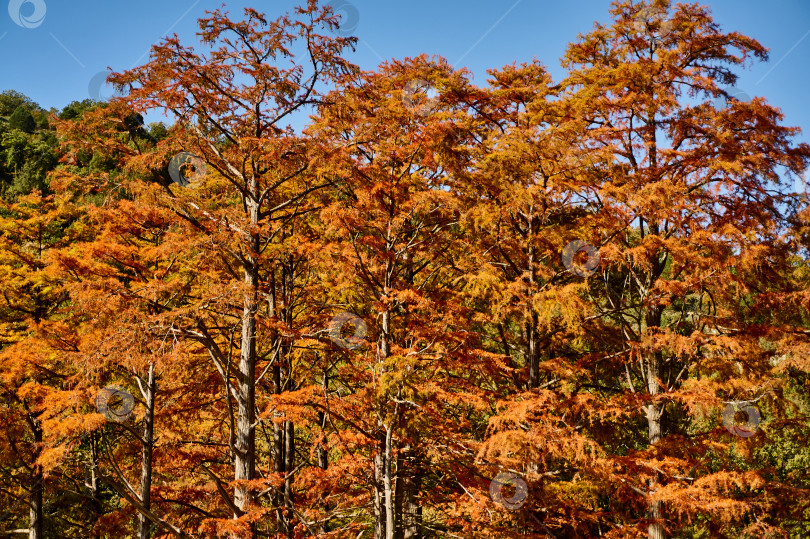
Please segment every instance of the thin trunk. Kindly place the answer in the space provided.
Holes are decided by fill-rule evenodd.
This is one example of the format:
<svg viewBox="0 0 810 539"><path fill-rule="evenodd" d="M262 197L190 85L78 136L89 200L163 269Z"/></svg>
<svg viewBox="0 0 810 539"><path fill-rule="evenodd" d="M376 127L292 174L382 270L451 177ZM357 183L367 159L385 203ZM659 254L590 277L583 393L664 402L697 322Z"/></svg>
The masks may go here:
<svg viewBox="0 0 810 539"><path fill-rule="evenodd" d="M317 450L317 454L318 466L322 469L327 469L328 465L328 448L325 439L321 441ZM325 412L319 412L318 415L322 436L325 436L327 424L327 416ZM328 391L328 373L325 371L323 376L322 383L324 394Z"/></svg>
<svg viewBox="0 0 810 539"><path fill-rule="evenodd" d="M648 437L650 446L658 443L661 437L661 411L657 404L649 404L645 409L648 425ZM653 352L648 359L647 377L648 383L648 390L651 395L657 394L659 389L658 381L660 366L660 352ZM651 523L648 528L648 537L651 539L665 539L663 525L659 523ZM660 519L662 516L662 501L649 501L649 518L654 519ZM660 478L656 472L648 487L651 499L660 484Z"/></svg>
<svg viewBox="0 0 810 539"><path fill-rule="evenodd" d="M386 539L385 525L386 521L385 508L385 498L384 494L383 481L385 462L385 434L381 431L378 435L377 446L373 461L374 469L374 499L373 497L375 523L374 530L374 539Z"/></svg>
<svg viewBox="0 0 810 539"><path fill-rule="evenodd" d="M328 467L328 449L325 438L320 443L317 449L317 456L318 466L325 471ZM326 428L328 423L328 419L326 413L322 411L318 413L319 423L321 431L321 435L325 437ZM319 533L324 534L330 531L329 520L324 520L319 527ZM324 394L328 391L328 372L325 371L323 376L322 383ZM330 508L330 503L324 500L320 505L323 512L327 514Z"/></svg>
<svg viewBox="0 0 810 539"><path fill-rule="evenodd" d="M274 447L273 460L273 469L276 474L281 474L286 470L285 441L285 423L273 421L273 428L274 435L273 442ZM277 531L283 534L287 534L287 519L283 509L285 505L284 494L283 490L279 490L272 498L273 504L276 508L276 515ZM282 375L280 366L276 365L273 368L275 391L279 395L282 391ZM276 417L280 417L281 414L276 413Z"/></svg>
<svg viewBox="0 0 810 539"><path fill-rule="evenodd" d="M659 381L662 358L661 352L656 351L647 355L647 366L646 373L648 394L657 395L660 391ZM662 409L659 404L653 402L645 407L646 416L648 424L648 436L649 444L653 445L659 442L662 434L661 421ZM650 483L648 491L650 496L648 517L652 519L662 519L663 504L660 500L653 501L652 497L660 484L660 476L656 473ZM662 523L655 522L648 526L648 539L664 539L665 535ZM660 326L661 312L660 308L655 308L650 311L647 319L648 327L656 327Z"/></svg>
<svg viewBox="0 0 810 539"><path fill-rule="evenodd" d="M392 428L388 426L385 433L385 465L384 469L383 482L385 497L386 531L385 535L386 539L394 539L395 531L395 527L394 494L392 478Z"/></svg>
<svg viewBox="0 0 810 539"><path fill-rule="evenodd" d="M295 430L293 421L285 421L284 426L285 430L284 441L284 469L285 473L284 494L284 505L287 509L286 514L287 534L288 538L292 539L295 527L292 522L293 516L293 486L294 478L291 474L295 468ZM282 296L283 300L282 319L287 328L292 328L293 322L294 274L294 263L293 259L288 259L287 264L283 264L282 279ZM283 378L283 385L279 388L289 391L296 391L294 381L290 379L290 370L287 366L292 364L292 343L288 340L286 345L281 346L284 352L280 357L287 358L282 374Z"/></svg>
<svg viewBox="0 0 810 539"><path fill-rule="evenodd" d="M660 389L661 368L663 357L661 351L654 351L646 356L646 377L648 393L652 396L659 394ZM661 404L654 401L645 407L645 411L648 424L648 438L650 446L656 444L660 441L662 434L661 419L663 408ZM653 500L655 494L661 483L660 474L655 473L650 481L648 492L648 518L658 520L663 518L663 503L659 500ZM647 275L645 281L645 290L651 290L656 280L661 274L665 265L665 261L661 261L657 255L651 261L652 269ZM659 306L653 305L648 308L646 319L647 328L661 328L663 309ZM648 539L665 539L663 524L659 521L648 525ZM655 142L655 130L652 134L652 146L650 152L650 159L651 167L655 166L656 161ZM657 236L660 232L658 224L654 222L649 227L650 234Z"/></svg>
<svg viewBox="0 0 810 539"><path fill-rule="evenodd" d="M539 362L538 331L537 327L538 325L537 315L532 307L529 319L525 325L527 362L529 367L529 376L528 389L534 389L540 386Z"/></svg>
<svg viewBox="0 0 810 539"><path fill-rule="evenodd" d="M146 384L143 388L146 406L143 431L142 463L140 497L144 509L151 510L152 459L154 444L154 409L156 386L154 371L154 365L150 363ZM152 522L141 512L139 518L139 539L150 539L152 534Z"/></svg>
<svg viewBox="0 0 810 539"><path fill-rule="evenodd" d="M295 468L295 447L294 424L288 420L285 424L285 455L286 459L285 466L285 472L286 472L284 488L284 504L287 509L286 517L289 523L293 514L292 510L294 501L292 488L293 478L290 474ZM292 539L294 526L288 524L287 534L288 538Z"/></svg>
<svg viewBox="0 0 810 539"><path fill-rule="evenodd" d="M378 444L374 459L374 478L375 482L374 503L375 520L374 539L393 539L394 513L393 493L391 481L391 428L378 419ZM381 320L378 361L383 362L390 354L390 311L385 310L382 314Z"/></svg>
<svg viewBox="0 0 810 539"><path fill-rule="evenodd" d="M390 338L390 324L391 316L390 311L384 311L382 314L380 345L379 356L379 361L383 362L390 354L390 346L389 342Z"/></svg>
<svg viewBox="0 0 810 539"><path fill-rule="evenodd" d="M395 539L402 539L402 533L405 509L403 508L404 494L406 487L408 470L407 467L407 461L408 453L410 448L406 445L398 455L396 461L396 470L394 479L395 485L394 493L395 501L395 519L394 517L396 531L395 535Z"/></svg>
<svg viewBox="0 0 810 539"><path fill-rule="evenodd" d="M90 463L90 481L89 486L91 493L92 500L91 505L96 521L102 514L101 494L100 481L99 460L98 433L94 432L90 437L91 460ZM95 531L94 536L99 534Z"/></svg>
<svg viewBox="0 0 810 539"><path fill-rule="evenodd" d="M540 386L539 376L539 370L538 329L538 317L533 305L533 295L535 291L535 256L533 243L534 211L534 207L530 206L528 211L527 252L528 256L527 267L528 278L527 295L528 307L529 311L526 323L526 331L527 361L529 369L529 380L528 385L529 389L534 389Z"/></svg>
<svg viewBox="0 0 810 539"><path fill-rule="evenodd" d="M278 316L281 321L288 321L288 310L285 306L287 279L286 267L281 263L281 274L277 285L275 266L270 267L268 278L269 294L268 317L272 318ZM273 438L272 465L274 473L279 474L288 471L287 464L287 422L273 421ZM276 528L278 533L285 535L291 533L288 516L285 512L287 492L289 491L288 481L285 480L285 485L271 495L272 505L276 508L275 512ZM278 332L273 330L273 346L277 353L276 363L271 369L273 375L274 393L279 396L284 391L285 373L281 366L281 358L285 355L282 339ZM278 293L282 296L281 307L279 307ZM280 418L284 415L276 412L273 417Z"/></svg>
<svg viewBox="0 0 810 539"><path fill-rule="evenodd" d="M29 517L29 539L44 539L43 530L43 479L41 466L34 463L32 466L30 482ZM36 450L37 457L41 451L43 436L42 429L37 421L33 419L33 431Z"/></svg>

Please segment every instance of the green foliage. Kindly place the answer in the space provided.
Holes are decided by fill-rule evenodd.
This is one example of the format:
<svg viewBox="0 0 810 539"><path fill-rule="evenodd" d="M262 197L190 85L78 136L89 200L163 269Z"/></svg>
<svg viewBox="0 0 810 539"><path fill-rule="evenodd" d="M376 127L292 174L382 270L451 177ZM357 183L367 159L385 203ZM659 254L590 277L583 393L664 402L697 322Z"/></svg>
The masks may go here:
<svg viewBox="0 0 810 539"><path fill-rule="evenodd" d="M103 154L99 152L95 152L87 165L90 172L110 172L115 170L116 162L114 158L108 155Z"/></svg>
<svg viewBox="0 0 810 539"><path fill-rule="evenodd" d="M33 190L47 191L47 173L57 165L57 158L55 153L56 141L54 136L49 133L42 136L29 137L19 131L12 131L3 135L0 144L0 151L3 158L2 165L6 172L5 176L9 178L3 185L3 196L9 195L14 196L29 193Z"/></svg>
<svg viewBox="0 0 810 539"><path fill-rule="evenodd" d="M37 127L35 119L29 110L22 106L18 106L13 112L9 118L9 126L13 129L18 129L27 133L33 133Z"/></svg>
<svg viewBox="0 0 810 539"><path fill-rule="evenodd" d="M55 135L50 129L48 113L21 93L13 91L7 91L0 95L0 111L4 112L13 106L7 125L0 124L0 198L9 200L36 190L44 192L48 190L47 174L57 165L56 148L58 144Z"/></svg>
<svg viewBox="0 0 810 539"><path fill-rule="evenodd" d="M12 90L7 90L0 93L0 116L8 116L20 106L31 109L36 107L35 103L22 93Z"/></svg>
<svg viewBox="0 0 810 539"><path fill-rule="evenodd" d="M91 99L85 99L80 101L74 101L65 106L58 115L61 120L68 120L75 119L81 116L84 112L93 108L99 103Z"/></svg>
<svg viewBox="0 0 810 539"><path fill-rule="evenodd" d="M156 141L160 141L165 139L168 135L168 131L165 125L161 122L153 122L148 125L149 129L149 133L152 138Z"/></svg>

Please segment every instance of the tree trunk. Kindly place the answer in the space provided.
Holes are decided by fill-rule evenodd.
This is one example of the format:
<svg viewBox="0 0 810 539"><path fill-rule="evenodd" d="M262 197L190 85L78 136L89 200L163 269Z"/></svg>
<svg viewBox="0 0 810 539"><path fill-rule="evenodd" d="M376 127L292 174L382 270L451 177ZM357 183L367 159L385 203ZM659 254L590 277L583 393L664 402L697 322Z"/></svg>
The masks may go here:
<svg viewBox="0 0 810 539"><path fill-rule="evenodd" d="M250 480L254 479L255 455L254 417L255 399L254 372L255 368L255 302L246 297L243 313L242 346L239 367L239 381L235 462L235 480ZM235 506L243 511L247 510L251 499L246 487L238 484L235 488ZM246 269L246 276L255 272ZM248 281L255 282L252 278Z"/></svg>
<svg viewBox="0 0 810 539"><path fill-rule="evenodd" d="M396 488L395 492L396 508L396 539L419 539L421 535L421 521L422 511L417 502L417 498L421 485L421 470L419 461L411 446L403 447L397 459Z"/></svg>
<svg viewBox="0 0 810 539"><path fill-rule="evenodd" d="M244 282L248 290L244 298L242 320L241 343L238 378L237 405L237 420L234 459L234 477L236 481L247 481L255 479L255 374L257 329L256 320L258 305L258 283L259 277L257 256L260 251L259 237L253 236L248 247L244 264ZM248 512L253 496L245 485L236 484L234 495L234 505L242 512ZM259 211L258 204L253 200L246 200L252 224L258 223ZM250 524L250 536L255 538L255 525ZM256 180L252 180L251 192L256 190Z"/></svg>
<svg viewBox="0 0 810 539"><path fill-rule="evenodd" d="M373 461L374 469L374 514L375 518L374 535L374 539L386 539L386 524L385 499L383 482L385 463L385 434L381 430L378 434L377 446Z"/></svg>
<svg viewBox="0 0 810 539"><path fill-rule="evenodd" d="M42 468L35 461L32 466L30 483L29 516L29 539L44 539L43 530L43 481ZM35 445L36 446L35 453L37 457L41 451L43 436L42 429L36 419L33 419L32 423Z"/></svg>
<svg viewBox="0 0 810 539"><path fill-rule="evenodd" d="M386 539L394 539L395 531L395 514L394 507L395 503L392 476L392 427L387 426L385 432L385 451L383 483L385 495L386 534L385 535Z"/></svg>
<svg viewBox="0 0 810 539"><path fill-rule="evenodd" d="M151 510L152 459L154 444L154 409L156 386L154 372L154 365L150 363L146 385L142 389L146 407L143 432L142 463L140 496L143 507L147 510ZM139 539L150 539L152 534L152 523L143 513L139 513Z"/></svg>
<svg viewBox="0 0 810 539"><path fill-rule="evenodd" d="M93 512L95 516L94 523L102 514L102 507L100 493L101 493L100 482L99 460L98 433L92 432L90 438L91 459L90 464L90 481L87 486L90 488L92 500L91 504ZM94 531L93 536L97 537L98 533Z"/></svg>
<svg viewBox="0 0 810 539"><path fill-rule="evenodd" d="M325 471L328 467L328 449L326 440L322 440L317 449L317 456L318 466ZM321 430L321 434L325 436L326 429L328 422L327 414L324 411L318 412L319 423ZM331 530L328 520L324 520L319 527L319 533L324 534ZM325 394L328 390L328 374L325 370L323 377L322 384ZM325 501L320 504L325 514L328 513L330 504L329 502Z"/></svg>
<svg viewBox="0 0 810 539"><path fill-rule="evenodd" d="M292 488L293 478L289 473L295 469L295 447L294 424L288 420L285 424L285 471L286 473L284 487L284 504L287 509L286 517L288 522L287 531L288 538L292 539L294 526L290 522L293 514L292 510L294 501Z"/></svg>
<svg viewBox="0 0 810 539"><path fill-rule="evenodd" d="M328 465L328 448L325 440L322 440L318 447L317 452L318 466L322 469L327 469ZM321 430L321 434L325 436L327 424L327 416L325 412L318 412L319 423ZM324 372L322 383L324 394L328 391L328 373Z"/></svg>
<svg viewBox="0 0 810 539"><path fill-rule="evenodd" d="M656 403L652 403L645 407L648 424L648 437L650 446L658 443L661 437L661 411ZM661 360L661 352L653 352L647 358L647 376L648 392L652 395L658 394L659 390L658 382ZM661 519L663 506L662 501L653 501L652 498L660 482L660 478L657 473L650 482L649 491L650 498L649 505L649 519ZM663 524L655 522L648 526L648 539L665 539Z"/></svg>
<svg viewBox="0 0 810 539"><path fill-rule="evenodd" d="M527 261L528 284L526 288L528 311L527 321L525 325L526 351L526 359L529 369L529 374L528 389L534 389L540 386L539 376L539 357L537 329L538 325L538 317L533 304L533 295L535 292L535 258L533 242L534 212L534 208L531 204L528 210L527 251L528 256Z"/></svg>
<svg viewBox="0 0 810 539"><path fill-rule="evenodd" d="M294 423L290 421L285 421L284 426L285 431L284 438L284 469L285 473L284 492L284 505L286 509L287 537L292 539L294 530L293 517L293 506L294 502L293 491L294 477L290 475L295 469L295 436ZM281 311L283 323L290 329L293 325L293 306L295 269L293 259L287 259L282 272L282 289L283 307ZM290 377L290 368L293 350L291 341L287 340L280 348L284 353L279 355L279 358L286 358L282 372L282 384L278 388L279 394L283 390L292 391L296 389L295 383Z"/></svg>
<svg viewBox="0 0 810 539"><path fill-rule="evenodd" d="M532 307L529 318L525 325L526 345L526 354L529 371L528 389L534 389L540 386L539 376L539 360L537 330L537 315Z"/></svg>
<svg viewBox="0 0 810 539"><path fill-rule="evenodd" d="M390 428L383 424L381 417L378 421L377 447L374 459L374 484L375 522L374 539L391 539L393 535L393 524L394 518L393 512L390 460ZM378 360L381 364L390 354L389 340L390 336L390 312L386 310L382 313L381 330L378 353Z"/></svg>
<svg viewBox="0 0 810 539"><path fill-rule="evenodd" d="M402 539L402 533L405 509L403 505L404 497L404 492L406 487L408 471L406 462L408 457L409 447L405 446L397 457L396 461L395 484L394 497L395 495L395 526L396 528L395 539Z"/></svg>
<svg viewBox="0 0 810 539"><path fill-rule="evenodd" d="M273 469L276 474L280 474L286 471L286 466L287 460L285 454L286 445L285 440L286 429L285 427L286 423L273 421L273 426L274 436L273 443L274 447L273 458ZM287 535L287 518L284 511L285 504L284 487L272 496L272 502L276 509L276 520L278 533ZM276 365L273 369L275 390L276 394L280 394L282 390L282 375L280 366ZM281 414L275 413L276 417L280 417Z"/></svg>
<svg viewBox="0 0 810 539"><path fill-rule="evenodd" d="M408 445L402 449L397 458L395 481L395 535L396 539L418 539L421 521L421 507L416 503L421 484L420 469L412 447ZM414 279L415 275L413 255L411 251L407 250L404 256L404 263L405 267L404 280L408 287L414 287ZM404 326L409 328L410 322L410 309L404 308ZM413 230L409 227L409 237L413 234Z"/></svg>
<svg viewBox="0 0 810 539"><path fill-rule="evenodd" d="M391 472L391 441L392 429L388 427L381 427L379 431L377 451L374 458L375 486L375 522L374 539L395 539L395 514L394 485Z"/></svg>

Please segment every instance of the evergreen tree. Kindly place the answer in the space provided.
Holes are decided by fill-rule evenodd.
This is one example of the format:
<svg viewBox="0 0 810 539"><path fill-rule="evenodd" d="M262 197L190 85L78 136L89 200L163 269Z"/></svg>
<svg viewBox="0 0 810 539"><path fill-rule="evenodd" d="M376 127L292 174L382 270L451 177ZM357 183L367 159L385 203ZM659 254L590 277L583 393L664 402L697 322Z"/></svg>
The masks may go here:
<svg viewBox="0 0 810 539"><path fill-rule="evenodd" d="M14 129L18 129L29 134L33 133L36 129L36 122L33 116L29 110L22 106L18 106L13 112L9 118L9 126Z"/></svg>

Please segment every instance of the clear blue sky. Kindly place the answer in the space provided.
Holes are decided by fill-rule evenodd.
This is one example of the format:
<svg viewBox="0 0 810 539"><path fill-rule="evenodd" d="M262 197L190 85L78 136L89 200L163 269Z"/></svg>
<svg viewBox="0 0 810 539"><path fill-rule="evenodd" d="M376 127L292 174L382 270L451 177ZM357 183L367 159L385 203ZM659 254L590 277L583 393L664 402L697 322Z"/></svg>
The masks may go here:
<svg viewBox="0 0 810 539"><path fill-rule="evenodd" d="M223 0L143 0L132 2L101 0L2 0L10 7L0 11L0 90L14 89L24 93L46 108L61 108L71 101L91 97L89 87L94 76L108 68L123 70L145 61L150 46L166 34L177 33L184 43L195 44L196 19L223 4ZM441 55L456 66L467 66L474 74L476 83L484 85L487 69L538 58L550 69L556 81L563 77L558 62L567 44L591 29L594 21L609 22L609 0L411 0L403 3L386 0L350 0L358 16L355 34L359 39L357 52L349 58L367 70L375 67L382 59L399 58L425 53ZM804 127L803 140L810 140L810 111L807 94L810 83L810 0L712 0L709 5L724 31L736 30L755 38L770 49L770 61L740 72L741 78L737 86L751 96L763 96L784 111L786 124ZM299 3L294 0L265 0L251 4L272 19ZM241 16L245 1L224 2L233 15ZM23 14L19 21L32 27L26 28L16 23L10 12ZM147 122L163 119L149 115ZM101 96L110 91L102 87Z"/></svg>

